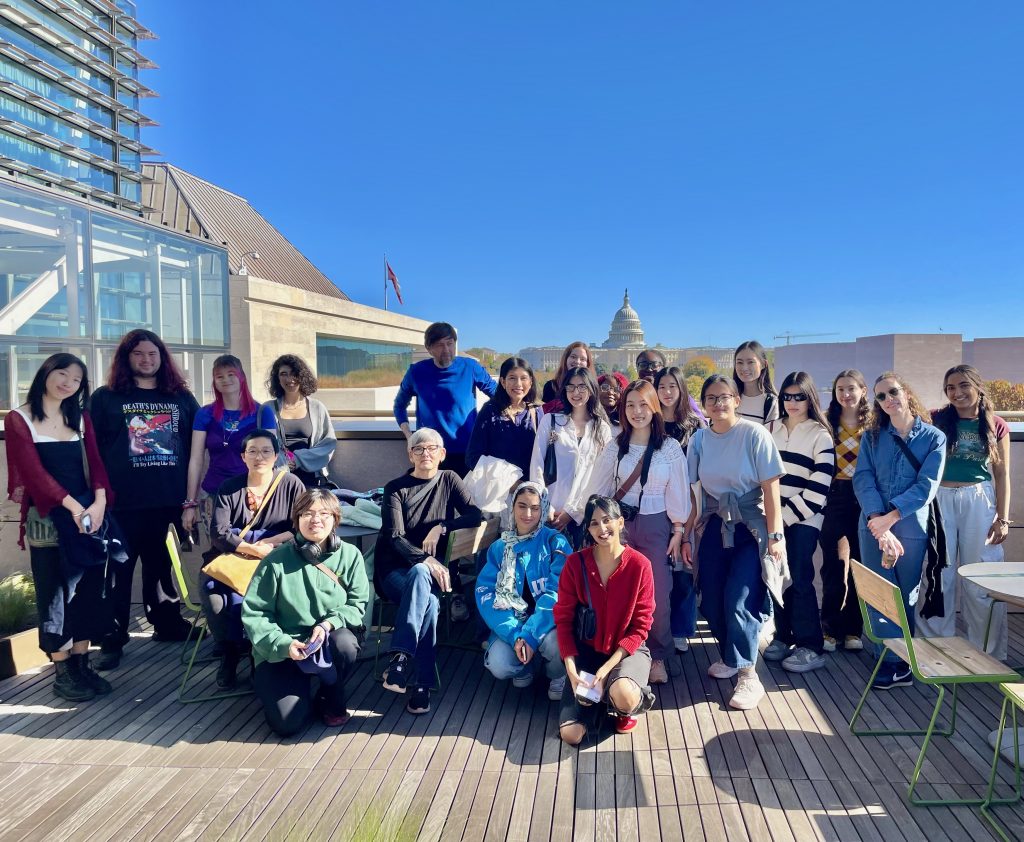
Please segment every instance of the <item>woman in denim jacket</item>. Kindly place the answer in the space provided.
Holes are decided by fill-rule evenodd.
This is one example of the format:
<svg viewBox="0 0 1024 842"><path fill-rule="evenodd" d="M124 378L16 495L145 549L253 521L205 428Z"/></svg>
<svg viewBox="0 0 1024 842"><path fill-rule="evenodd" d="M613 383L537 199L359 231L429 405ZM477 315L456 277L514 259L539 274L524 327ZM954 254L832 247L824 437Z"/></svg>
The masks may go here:
<svg viewBox="0 0 1024 842"><path fill-rule="evenodd" d="M928 540L927 529L929 504L936 495L945 460L945 435L929 423L930 417L906 381L894 372L885 372L874 383L875 400L860 447L853 484L862 511L859 528L861 560L866 566L900 587L911 632L914 628L915 609ZM912 673L895 655L889 653L873 684L877 690L909 685L913 682ZM901 636L894 624L872 610L871 617L875 634L882 638ZM920 464L918 471L896 437L901 439Z"/></svg>

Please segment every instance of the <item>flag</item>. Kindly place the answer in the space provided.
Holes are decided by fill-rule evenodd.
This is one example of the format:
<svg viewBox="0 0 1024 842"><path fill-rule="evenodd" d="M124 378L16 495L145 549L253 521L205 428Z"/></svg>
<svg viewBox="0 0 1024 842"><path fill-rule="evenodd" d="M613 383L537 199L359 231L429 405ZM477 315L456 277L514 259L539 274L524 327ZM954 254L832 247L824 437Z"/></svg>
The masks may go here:
<svg viewBox="0 0 1024 842"><path fill-rule="evenodd" d="M385 261L387 277L392 283L396 296L400 304L404 304L398 279L390 265L387 261Z"/></svg>

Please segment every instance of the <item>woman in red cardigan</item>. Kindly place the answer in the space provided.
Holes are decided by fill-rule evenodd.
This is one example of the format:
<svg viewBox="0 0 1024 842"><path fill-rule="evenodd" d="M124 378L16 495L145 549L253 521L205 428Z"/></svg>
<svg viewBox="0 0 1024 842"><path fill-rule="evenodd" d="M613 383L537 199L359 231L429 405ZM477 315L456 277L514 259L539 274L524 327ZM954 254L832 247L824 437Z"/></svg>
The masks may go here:
<svg viewBox="0 0 1024 842"><path fill-rule="evenodd" d="M48 358L33 378L26 403L7 415L5 422L9 498L21 506L21 531L19 543L24 548L25 525L30 508L56 533L57 546L30 546L31 566L36 592L40 647L55 662L55 694L77 703L111 691L110 684L90 669L88 659L89 644L107 631L108 612L104 600L104 566L108 560L121 560L126 556L116 526L105 514L114 499L85 406L90 391L85 363L70 353L57 353ZM38 542L41 536L30 533L30 545Z"/></svg>
<svg viewBox="0 0 1024 842"><path fill-rule="evenodd" d="M561 739L572 746L580 744L596 720L597 707L593 701L605 701L616 721L616 732L625 733L636 727L635 714L649 710L655 700L648 684L651 656L645 644L652 623L655 604L653 575L648 558L621 543L624 521L618 503L612 498L594 495L587 503L583 523L587 526L586 547L566 560L562 571L554 613L558 642L568 678L562 697L559 722ZM594 699L582 702L577 696L589 689ZM594 677L585 681L583 671ZM583 615L592 611L589 623Z"/></svg>

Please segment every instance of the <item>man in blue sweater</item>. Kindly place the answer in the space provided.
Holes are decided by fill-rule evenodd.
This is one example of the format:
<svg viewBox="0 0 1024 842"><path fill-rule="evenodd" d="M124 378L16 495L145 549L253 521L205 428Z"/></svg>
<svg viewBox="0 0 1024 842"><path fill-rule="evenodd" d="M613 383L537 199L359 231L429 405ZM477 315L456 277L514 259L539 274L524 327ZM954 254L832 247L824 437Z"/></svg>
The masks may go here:
<svg viewBox="0 0 1024 842"><path fill-rule="evenodd" d="M457 356L457 332L451 324L440 322L430 325L424 333L424 344L431 358L412 364L404 376L395 399L393 411L396 420L408 440L411 434L407 409L412 397L417 397L417 428L429 427L441 433L447 455L440 468L455 471L460 477L466 474L465 454L476 418L476 390L493 397L498 384L476 360Z"/></svg>

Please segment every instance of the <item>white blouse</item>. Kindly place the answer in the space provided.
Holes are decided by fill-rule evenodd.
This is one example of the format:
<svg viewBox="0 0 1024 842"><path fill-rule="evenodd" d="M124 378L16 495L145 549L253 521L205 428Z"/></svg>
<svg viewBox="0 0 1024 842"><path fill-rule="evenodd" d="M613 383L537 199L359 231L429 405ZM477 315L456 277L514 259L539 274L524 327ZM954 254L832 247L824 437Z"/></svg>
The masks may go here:
<svg viewBox="0 0 1024 842"><path fill-rule="evenodd" d="M543 484L543 468L547 447L554 446L557 466L557 479L548 488L552 514L563 510L578 523L582 522L587 497L586 493L596 461L611 439L611 429L609 423L591 418L586 425L582 439L577 440L575 427L570 416L563 413L553 413L542 416L534 443L529 475L530 479Z"/></svg>
<svg viewBox="0 0 1024 842"><path fill-rule="evenodd" d="M678 442L667 436L659 449L653 453L647 482L643 489L643 498L640 502L641 483L639 477L622 498L622 502L635 506L640 505L640 514L653 514L666 512L672 522L685 522L690 512L690 501L685 458ZM630 445L627 453L618 461L618 444L613 440L604 450L597 460L586 496L594 494L613 496L618 486L626 480L643 457L647 445Z"/></svg>

